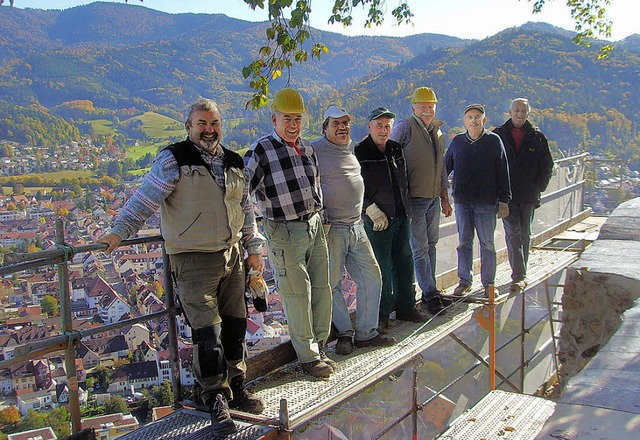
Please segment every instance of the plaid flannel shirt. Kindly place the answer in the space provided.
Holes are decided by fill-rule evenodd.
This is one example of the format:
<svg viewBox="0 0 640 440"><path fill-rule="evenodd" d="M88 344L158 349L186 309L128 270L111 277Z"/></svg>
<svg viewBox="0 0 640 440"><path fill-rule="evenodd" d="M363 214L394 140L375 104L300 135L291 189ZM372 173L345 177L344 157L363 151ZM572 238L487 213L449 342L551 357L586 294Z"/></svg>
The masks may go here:
<svg viewBox="0 0 640 440"><path fill-rule="evenodd" d="M265 218L276 221L287 221L296 220L302 216L320 211L322 206L322 196L319 179L317 158L310 144L300 138L296 143L302 154L298 154L294 148L288 146L274 131L270 135L262 137L251 146L245 155L245 171L251 192L255 194L259 209Z"/></svg>

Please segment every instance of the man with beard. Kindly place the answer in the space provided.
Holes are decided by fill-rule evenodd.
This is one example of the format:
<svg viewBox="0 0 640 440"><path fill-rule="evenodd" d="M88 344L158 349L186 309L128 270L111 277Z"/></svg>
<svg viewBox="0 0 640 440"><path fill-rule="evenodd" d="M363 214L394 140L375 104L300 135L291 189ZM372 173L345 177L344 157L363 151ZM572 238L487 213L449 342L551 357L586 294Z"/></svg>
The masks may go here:
<svg viewBox="0 0 640 440"><path fill-rule="evenodd" d="M390 137L402 146L406 159L411 199L411 236L410 240L417 282L422 292L422 301L431 314L436 315L451 305L451 300L443 296L436 286L436 247L439 237L440 211L447 217L452 214L452 208L449 202L448 193L449 185L444 165L445 138L440 128L443 123L435 118L437 99L433 89L426 87L419 87L414 92L411 98L412 115L395 125Z"/></svg>
<svg viewBox="0 0 640 440"><path fill-rule="evenodd" d="M199 99L191 106L185 125L189 139L168 146L159 153L142 184L123 209L110 232L97 241L106 244L108 254L124 239L133 236L156 210L161 210L161 228L180 304L192 329L194 374L201 388L200 398L210 408L213 431L220 436L234 433L237 429L229 413L229 407L255 413L262 412L264 405L260 397L247 391L245 387L245 360L246 306L244 298L245 284L245 264L261 272L264 266L261 254L263 239L258 233L243 169L242 157L222 146L222 119L216 103L209 99ZM249 253L245 263L243 259L245 249Z"/></svg>

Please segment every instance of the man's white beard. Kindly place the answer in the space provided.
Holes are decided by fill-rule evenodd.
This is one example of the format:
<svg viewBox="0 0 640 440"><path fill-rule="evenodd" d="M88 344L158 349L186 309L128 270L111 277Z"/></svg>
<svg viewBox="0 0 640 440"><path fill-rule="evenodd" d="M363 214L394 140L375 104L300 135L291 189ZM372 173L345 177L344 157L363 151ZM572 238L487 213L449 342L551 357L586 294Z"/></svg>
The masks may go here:
<svg viewBox="0 0 640 440"><path fill-rule="evenodd" d="M214 139L216 140L209 141L205 141L203 138L199 139L198 146L199 146L204 150L211 154L215 153L217 151L219 144L219 138Z"/></svg>

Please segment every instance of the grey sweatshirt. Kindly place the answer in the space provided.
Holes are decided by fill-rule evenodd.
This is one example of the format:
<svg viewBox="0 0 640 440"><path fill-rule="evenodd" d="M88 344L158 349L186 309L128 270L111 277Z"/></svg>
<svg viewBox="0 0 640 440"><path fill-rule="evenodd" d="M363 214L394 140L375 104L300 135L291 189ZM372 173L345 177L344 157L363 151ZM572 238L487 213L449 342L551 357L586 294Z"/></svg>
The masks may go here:
<svg viewBox="0 0 640 440"><path fill-rule="evenodd" d="M360 220L364 193L364 185L360 170L360 164L352 153L353 145L343 146L336 145L330 142L324 136L311 143L319 163L319 172L324 204L324 223L335 224L352 225Z"/></svg>

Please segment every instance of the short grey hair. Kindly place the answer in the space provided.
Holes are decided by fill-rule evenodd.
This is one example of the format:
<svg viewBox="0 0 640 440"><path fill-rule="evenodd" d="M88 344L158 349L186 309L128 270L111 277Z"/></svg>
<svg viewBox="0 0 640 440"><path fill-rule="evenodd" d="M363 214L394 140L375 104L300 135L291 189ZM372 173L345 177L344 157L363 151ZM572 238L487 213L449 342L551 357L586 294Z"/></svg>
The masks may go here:
<svg viewBox="0 0 640 440"><path fill-rule="evenodd" d="M527 109L527 112L530 113L531 109L529 102L527 98L515 98L517 99L513 99L510 105L509 109L510 111L514 109L516 103L521 103L525 105Z"/></svg>
<svg viewBox="0 0 640 440"><path fill-rule="evenodd" d="M206 98L200 98L194 102L191 106L189 110L186 122L191 122L191 117L194 112L201 111L216 111L220 116L220 112L217 104L214 100Z"/></svg>

